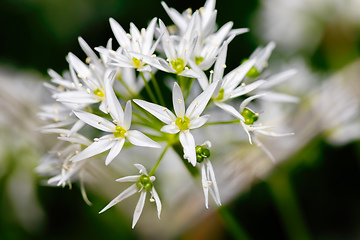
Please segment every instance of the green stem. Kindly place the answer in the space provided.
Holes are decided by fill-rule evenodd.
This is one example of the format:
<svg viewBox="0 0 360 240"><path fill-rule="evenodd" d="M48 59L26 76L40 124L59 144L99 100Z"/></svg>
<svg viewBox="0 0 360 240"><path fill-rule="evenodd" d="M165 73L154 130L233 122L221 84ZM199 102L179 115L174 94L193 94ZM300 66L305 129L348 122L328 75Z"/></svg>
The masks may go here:
<svg viewBox="0 0 360 240"><path fill-rule="evenodd" d="M229 121L217 122L209 122L204 124L204 126L209 125L214 125L227 124L231 124L240 123L240 119L237 119Z"/></svg>
<svg viewBox="0 0 360 240"><path fill-rule="evenodd" d="M125 101L129 99L114 89L114 91L115 95L121 99L125 100Z"/></svg>
<svg viewBox="0 0 360 240"><path fill-rule="evenodd" d="M281 217L285 228L288 234L288 239L295 240L303 240L312 239L310 234L307 228L305 221L299 208L299 205L296 198L291 185L289 181L288 171L285 169L281 171L269 178L267 182L270 190L273 196L273 199Z"/></svg>
<svg viewBox="0 0 360 240"><path fill-rule="evenodd" d="M162 94L156 79L153 73L151 71L150 73L152 82L153 82L155 89L156 92L158 97L159 97L160 100L160 104L163 106L165 106L165 102L163 98Z"/></svg>
<svg viewBox="0 0 360 240"><path fill-rule="evenodd" d="M129 93L131 97L129 98L134 98L138 95L136 94L135 94L123 80L121 77L117 79L122 83L122 84L128 92Z"/></svg>
<svg viewBox="0 0 360 240"><path fill-rule="evenodd" d="M158 128L161 128L162 126L156 118L145 110L136 104L131 105L138 110L143 113L147 116L147 119L143 117L139 114L135 112L132 113L135 115L145 123L147 123L151 122L151 125L154 125L153 129L158 130ZM154 127L157 126L157 128Z"/></svg>
<svg viewBox="0 0 360 240"><path fill-rule="evenodd" d="M152 102L157 104L158 103L157 100L154 95L143 73L144 72L140 72L140 74L144 82L145 86L145 88L147 92L148 93L150 98Z"/></svg>
<svg viewBox="0 0 360 240"><path fill-rule="evenodd" d="M155 172L161 161L163 157L168 149L170 145L167 145L161 154L158 160L152 170L150 171L149 176L152 176Z"/></svg>
<svg viewBox="0 0 360 240"><path fill-rule="evenodd" d="M228 207L224 206L223 206L218 209L218 212L222 218L222 219L224 222L225 227L227 228L229 232L233 237L235 239L248 240L252 239L242 227L237 220L233 214Z"/></svg>

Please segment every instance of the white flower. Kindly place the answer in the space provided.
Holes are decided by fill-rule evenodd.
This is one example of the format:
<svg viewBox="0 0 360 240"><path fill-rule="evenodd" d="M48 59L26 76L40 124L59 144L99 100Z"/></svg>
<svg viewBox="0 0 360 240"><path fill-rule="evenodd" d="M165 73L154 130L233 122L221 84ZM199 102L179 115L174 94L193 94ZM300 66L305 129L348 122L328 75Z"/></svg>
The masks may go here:
<svg viewBox="0 0 360 240"><path fill-rule="evenodd" d="M264 131L264 129L268 129L273 127L269 126L257 125L253 124L258 120L259 114L250 109L251 108L246 107L251 101L255 99L266 95L266 93L262 94L258 94L247 98L241 103L239 111L242 116L244 120L240 119L240 122L243 129L244 129L248 136L250 144L252 144L252 139L254 140L257 145L257 146L261 147L268 156L274 161L275 161L274 157L272 155L255 136L253 133L255 132L266 136L277 137L290 136L295 134L293 133L284 133L284 134L272 132Z"/></svg>
<svg viewBox="0 0 360 240"><path fill-rule="evenodd" d="M80 45L88 57L87 57L86 61L89 65L84 64L81 60L71 53L70 52L67 59L70 64L70 71L71 77L74 82L69 84L72 88L71 91L66 91L56 94L57 101L65 103L71 103L80 105L82 109L83 108L88 105L99 102L101 102L99 109L105 113L107 113L107 107L105 91L104 80L109 76L110 70L106 68L104 64L104 60L98 58L97 56L82 38L79 38ZM108 46L111 47L110 40ZM82 83L78 80L81 79Z"/></svg>
<svg viewBox="0 0 360 240"><path fill-rule="evenodd" d="M215 105L216 105L225 111L240 119L244 119L242 117L236 109L230 105L225 103L225 101L235 98L250 92L266 82L263 80L259 80L247 85L243 84L239 85L242 81L248 72L254 65L258 59L252 59L245 62L227 74L228 75L223 76L226 66L225 61L226 59L228 42L225 42L221 50L217 60L215 64L213 75L208 79L204 72L202 72L200 78L198 78L199 83L203 90L207 89L209 85L212 81L220 81L218 87L214 93L213 98ZM190 66L195 69L198 67L195 65Z"/></svg>
<svg viewBox="0 0 360 240"><path fill-rule="evenodd" d="M196 147L197 161L201 167L202 180L202 184L205 198L205 205L207 209L208 207L208 195L209 191L218 206L221 205L220 196L213 169L212 165L209 159L210 155L210 151L209 150L211 146L211 142L210 141L206 141L205 143Z"/></svg>
<svg viewBox="0 0 360 240"><path fill-rule="evenodd" d="M116 181L121 182L136 182L121 193L109 203L106 207L102 209L99 213L101 213L123 200L129 197L138 192L140 192L140 197L135 209L134 215L133 217L132 228L134 228L142 212L145 202L147 192L148 190L151 194L150 202L155 202L157 207L158 217L160 220L160 217L162 206L160 199L152 183L155 181L155 176L149 176L144 166L140 164L135 164L133 165L139 169L141 175L137 175L129 176L117 179Z"/></svg>
<svg viewBox="0 0 360 240"><path fill-rule="evenodd" d="M129 52L133 57L150 65L162 71L176 74L187 77L195 78L200 75L192 69L188 69L187 65L197 42L197 34L194 33L194 28L196 17L196 15L189 25L187 30L185 34L178 43L170 35L164 23L159 19L160 31L162 35L161 39L162 39L163 50L164 50L167 60L165 60L162 58L154 56L149 56L135 52Z"/></svg>
<svg viewBox="0 0 360 240"><path fill-rule="evenodd" d="M139 29L132 23L130 23L130 34L126 33L119 23L114 20L115 19L110 18L110 24L115 37L120 45L120 48L116 52L102 47L96 48L97 51L104 54L110 58L112 62L108 62L108 66L124 67L131 68L135 68L140 71L151 71L151 67L147 65L142 61L136 58L129 54L129 52L134 52L142 54L146 56L152 56L157 46L160 41L160 37L154 44L153 40L154 34L157 18L153 18L149 25L147 29L143 28L139 31Z"/></svg>
<svg viewBox="0 0 360 240"><path fill-rule="evenodd" d="M98 139L94 139L94 143L72 158L71 161L76 162L90 157L96 155L109 149L111 149L106 159L105 164L108 165L120 152L127 138L133 145L147 147L158 148L162 147L160 145L149 138L139 131L135 130L129 130L131 125L132 113L131 101L127 102L124 112L112 89L111 81L108 81L106 92L108 96L108 103L110 114L113 118L113 122L93 114L84 111L74 110L76 116L86 123L100 130L112 133L103 136Z"/></svg>
<svg viewBox="0 0 360 240"><path fill-rule="evenodd" d="M179 135L179 139L184 149L184 158L187 159L194 167L196 164L195 141L193 136L190 132L191 129L195 129L200 127L206 123L210 116L210 115L199 116L204 110L214 91L218 83L219 82L214 82L202 93L197 98L196 96L185 112L185 104L182 92L178 84L175 82L173 89L173 103L175 114L163 106L136 99L132 100L141 107L156 117L161 121L167 124L161 128L161 131L172 134L180 133Z"/></svg>

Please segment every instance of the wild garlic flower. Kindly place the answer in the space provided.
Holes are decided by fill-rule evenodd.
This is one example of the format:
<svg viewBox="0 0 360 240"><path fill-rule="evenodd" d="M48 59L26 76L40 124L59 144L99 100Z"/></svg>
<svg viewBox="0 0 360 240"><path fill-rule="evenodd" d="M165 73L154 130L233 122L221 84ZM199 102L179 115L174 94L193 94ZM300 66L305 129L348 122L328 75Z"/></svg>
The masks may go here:
<svg viewBox="0 0 360 240"><path fill-rule="evenodd" d="M241 65L230 72L227 75L223 76L226 66L225 62L227 53L227 49L228 43L224 43L220 53L216 62L214 68L213 74L208 79L204 72L201 72L200 78L198 78L199 83L202 89L207 89L209 85L213 81L219 81L219 84L212 98L215 105L227 112L240 119L243 119L241 115L234 107L230 105L225 103L227 100L235 98L250 92L266 82L263 80L259 80L247 85L243 84L240 84L246 75L256 62L256 59L252 59L241 64ZM196 66L191 66L196 70Z"/></svg>
<svg viewBox="0 0 360 240"><path fill-rule="evenodd" d="M209 119L210 115L199 116L204 110L214 91L218 83L219 82L214 82L203 92L191 102L191 103L185 112L185 101L181 89L177 83L174 84L172 97L175 114L174 114L165 107L138 99L132 100L141 107L153 115L161 121L167 124L160 129L160 131L172 134L176 134L179 133L179 139L184 151L184 158L187 159L194 167L196 164L195 141L193 136L190 131L190 130L198 128L205 124L208 119Z"/></svg>
<svg viewBox="0 0 360 240"><path fill-rule="evenodd" d="M110 17L110 24L115 37L120 45L120 48L116 51L108 49L101 47L96 48L96 50L108 56L111 60L108 64L109 66L118 67L134 68L140 71L151 71L151 67L141 60L132 56L129 52L134 52L142 54L146 56L152 56L157 46L161 39L160 38L155 42L153 41L157 18L153 18L146 30L144 27L140 30L132 23L130 23L130 34L125 32L125 31L117 21Z"/></svg>
<svg viewBox="0 0 360 240"><path fill-rule="evenodd" d="M261 147L268 156L275 162L275 160L270 151L265 148L262 144L256 137L254 134L255 132L266 136L277 137L290 136L295 134L293 133L279 133L264 131L264 129L269 129L273 127L271 126L263 126L262 124L256 125L254 124L256 123L258 119L260 114L254 111L248 107L246 106L253 100L262 97L266 95L266 93L262 94L260 94L249 97L244 100L241 104L239 110L240 113L244 119L244 120L240 119L240 123L243 129L244 129L248 136L250 144L252 144L252 138L256 142L257 146Z"/></svg>
<svg viewBox="0 0 360 240"><path fill-rule="evenodd" d="M215 202L219 207L221 205L220 196L217 184L215 177L215 174L211 163L209 159L210 155L211 141L207 141L201 145L196 146L196 155L198 164L201 166L202 182L203 189L205 198L205 205L207 209L208 207L208 199L209 191Z"/></svg>
<svg viewBox="0 0 360 240"><path fill-rule="evenodd" d="M140 197L138 202L135 208L134 216L133 217L132 228L134 228L143 210L147 193L149 191L151 195L150 201L156 203L157 210L158 214L158 218L160 219L160 217L162 206L160 199L154 187L155 176L149 176L144 166L140 164L134 164L135 167L138 168L141 175L134 175L120 178L115 181L122 182L133 182L135 183L121 193L109 203L106 207L102 209L99 213L101 213L123 200L133 195L138 192L140 193Z"/></svg>
<svg viewBox="0 0 360 240"><path fill-rule="evenodd" d="M86 54L87 54L86 63L90 65L84 64L80 59L70 52L67 58L70 64L70 71L72 79L74 82L69 85L73 88L69 91L61 92L56 95L57 101L66 103L81 104L82 108L91 104L100 102L99 109L105 113L107 113L107 107L104 82L108 75L111 70L107 69L102 60L97 57L97 56L82 38L79 38L80 45Z"/></svg>

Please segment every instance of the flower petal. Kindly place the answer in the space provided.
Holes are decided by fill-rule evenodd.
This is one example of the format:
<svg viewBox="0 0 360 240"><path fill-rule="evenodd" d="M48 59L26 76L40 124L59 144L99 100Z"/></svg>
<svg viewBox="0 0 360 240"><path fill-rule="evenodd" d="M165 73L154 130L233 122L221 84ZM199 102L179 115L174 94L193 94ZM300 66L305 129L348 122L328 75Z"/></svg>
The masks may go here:
<svg viewBox="0 0 360 240"><path fill-rule="evenodd" d="M151 192L152 196L154 197L157 209L158 215L159 220L160 218L161 211L162 209L162 205L159 197L153 185Z"/></svg>
<svg viewBox="0 0 360 240"><path fill-rule="evenodd" d="M141 191L141 194L138 202L135 209L133 219L132 228L134 228L141 214L145 203L145 199L146 197L147 191L143 191L145 190Z"/></svg>
<svg viewBox="0 0 360 240"><path fill-rule="evenodd" d="M78 110L73 110L74 114L81 120L90 125L96 128L106 132L114 132L115 130L115 125L106 119L90 113Z"/></svg>
<svg viewBox="0 0 360 240"><path fill-rule="evenodd" d="M115 198L105 207L99 212L99 214L105 211L116 204L125 199L136 193L138 190L136 184L134 184L132 185L121 193Z"/></svg>
<svg viewBox="0 0 360 240"><path fill-rule="evenodd" d="M141 107L153 115L161 121L167 124L169 124L174 121L176 120L176 116L170 111L166 108L159 105L148 102L141 100L137 99L133 99L134 102Z"/></svg>
<svg viewBox="0 0 360 240"><path fill-rule="evenodd" d="M90 145L81 152L70 159L70 161L75 162L92 157L93 156L103 152L109 149L114 145L114 141L109 141L108 139L104 139L97 142L95 142Z"/></svg>
<svg viewBox="0 0 360 240"><path fill-rule="evenodd" d="M128 176L117 179L115 180L118 182L136 182L140 179L140 175L135 175L131 176Z"/></svg>
<svg viewBox="0 0 360 240"><path fill-rule="evenodd" d="M244 121L245 121L244 117L233 107L230 105L225 103L219 102L214 101L214 104L222 109L235 117Z"/></svg>
<svg viewBox="0 0 360 240"><path fill-rule="evenodd" d="M187 131L181 131L179 135L179 139L184 150L184 158L187 159L194 167L196 164L196 160L195 141L193 135L189 132L191 131L185 130Z"/></svg>
<svg viewBox="0 0 360 240"><path fill-rule="evenodd" d="M128 134L126 137L133 145L145 147L157 148L161 148L160 144L152 140L148 137L139 131L135 130L131 130L126 133Z"/></svg>
<svg viewBox="0 0 360 240"><path fill-rule="evenodd" d="M185 113L185 104L182 92L178 84L175 82L174 84L172 96L173 104L175 113L177 117L183 118Z"/></svg>
<svg viewBox="0 0 360 240"><path fill-rule="evenodd" d="M120 138L113 142L116 142L111 148L109 153L105 161L105 165L108 165L120 152L125 142L125 138Z"/></svg>
<svg viewBox="0 0 360 240"><path fill-rule="evenodd" d="M194 119L194 120L190 122L189 127L189 129L194 129L198 128L202 126L207 122L210 117L210 115L206 115L199 117Z"/></svg>
<svg viewBox="0 0 360 240"><path fill-rule="evenodd" d="M174 124L168 124L170 125L166 125L161 128L160 131L172 134L175 134L179 132L180 130L178 126Z"/></svg>
<svg viewBox="0 0 360 240"><path fill-rule="evenodd" d="M139 169L141 175L142 174L148 175L146 168L141 164L134 164L135 167Z"/></svg>
<svg viewBox="0 0 360 240"><path fill-rule="evenodd" d="M204 193L205 201L205 205L207 209L208 207L208 182L206 177L205 164L202 164L201 168L202 180L202 185Z"/></svg>
<svg viewBox="0 0 360 240"><path fill-rule="evenodd" d="M241 103L239 112L242 112L247 105L253 100L255 99L266 95L266 93L261 93L263 94L258 94L247 98Z"/></svg>
<svg viewBox="0 0 360 240"><path fill-rule="evenodd" d="M109 76L110 77L105 79L105 92L107 99L107 104L110 111L110 115L111 115L113 119L117 120L120 125L122 125L124 121L124 112L121 105L119 101L115 95L113 87L114 77L111 73Z"/></svg>
<svg viewBox="0 0 360 240"><path fill-rule="evenodd" d="M132 115L132 111L131 100L128 100L126 104L125 111L123 126L125 130L128 130L129 129L131 125Z"/></svg>

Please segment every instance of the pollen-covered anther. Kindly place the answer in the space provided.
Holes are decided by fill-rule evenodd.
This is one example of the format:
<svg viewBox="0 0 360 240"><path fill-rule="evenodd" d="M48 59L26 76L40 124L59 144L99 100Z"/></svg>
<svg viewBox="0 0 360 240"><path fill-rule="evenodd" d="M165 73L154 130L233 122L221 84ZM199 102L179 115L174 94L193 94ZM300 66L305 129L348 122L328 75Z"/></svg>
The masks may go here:
<svg viewBox="0 0 360 240"><path fill-rule="evenodd" d="M258 117L259 117L259 113L255 113L255 116Z"/></svg>
<svg viewBox="0 0 360 240"><path fill-rule="evenodd" d="M116 55L116 52L113 50L109 50L110 54L112 55Z"/></svg>
<svg viewBox="0 0 360 240"><path fill-rule="evenodd" d="M253 132L254 130L255 129L251 126L249 129L250 132Z"/></svg>
<svg viewBox="0 0 360 240"><path fill-rule="evenodd" d="M91 92L91 91L88 87L86 90L89 95Z"/></svg>
<svg viewBox="0 0 360 240"><path fill-rule="evenodd" d="M60 157L61 156L61 152L57 152L57 157Z"/></svg>
<svg viewBox="0 0 360 240"><path fill-rule="evenodd" d="M142 208L138 207L136 209L137 212L141 211L141 209Z"/></svg>
<svg viewBox="0 0 360 240"><path fill-rule="evenodd" d="M89 57L88 56L85 60L85 61L88 65L91 61L91 58Z"/></svg>
<svg viewBox="0 0 360 240"><path fill-rule="evenodd" d="M90 68L93 72L95 70L95 66L93 65L91 65ZM86 79L88 79L87 76Z"/></svg>
<svg viewBox="0 0 360 240"><path fill-rule="evenodd" d="M80 87L84 86L80 83L77 85Z"/></svg>
<svg viewBox="0 0 360 240"><path fill-rule="evenodd" d="M212 70L210 70L210 74L213 74L215 72Z"/></svg>
<svg viewBox="0 0 360 240"><path fill-rule="evenodd" d="M212 181L207 181L209 187L210 186L212 185Z"/></svg>
<svg viewBox="0 0 360 240"><path fill-rule="evenodd" d="M113 120L113 123L117 124L119 122L117 120Z"/></svg>
<svg viewBox="0 0 360 240"><path fill-rule="evenodd" d="M131 35L127 33L126 36L129 40L130 39L133 37Z"/></svg>
<svg viewBox="0 0 360 240"><path fill-rule="evenodd" d="M71 88L75 88L77 86L73 83L69 84L71 85Z"/></svg>
<svg viewBox="0 0 360 240"><path fill-rule="evenodd" d="M185 67L185 70L189 70L189 68L187 67Z"/></svg>
<svg viewBox="0 0 360 240"><path fill-rule="evenodd" d="M99 142L99 138L94 138L94 140L93 138L94 142Z"/></svg>
<svg viewBox="0 0 360 240"><path fill-rule="evenodd" d="M168 39L164 40L168 43L171 41Z"/></svg>
<svg viewBox="0 0 360 240"><path fill-rule="evenodd" d="M172 122L171 125L176 125L176 123L174 122Z"/></svg>
<svg viewBox="0 0 360 240"><path fill-rule="evenodd" d="M99 121L98 124L101 124L102 122L103 121Z"/></svg>
<svg viewBox="0 0 360 240"><path fill-rule="evenodd" d="M63 134L60 134L60 137L65 137L67 135Z"/></svg>
<svg viewBox="0 0 360 240"><path fill-rule="evenodd" d="M58 90L63 91L64 91L65 88L64 87L60 85L59 87L58 85Z"/></svg>
<svg viewBox="0 0 360 240"><path fill-rule="evenodd" d="M246 86L246 83L242 83L241 86Z"/></svg>
<svg viewBox="0 0 360 240"><path fill-rule="evenodd" d="M222 67L225 68L227 67L226 64L222 64Z"/></svg>
<svg viewBox="0 0 360 240"><path fill-rule="evenodd" d="M150 202L154 202L155 201L154 198L151 197L149 200Z"/></svg>
<svg viewBox="0 0 360 240"><path fill-rule="evenodd" d="M106 110L108 114L110 111L110 109L108 108Z"/></svg>
<svg viewBox="0 0 360 240"><path fill-rule="evenodd" d="M167 108L164 108L163 111L167 111Z"/></svg>
<svg viewBox="0 0 360 240"><path fill-rule="evenodd" d="M178 102L180 103L184 102L180 99L178 99Z"/></svg>
<svg viewBox="0 0 360 240"><path fill-rule="evenodd" d="M126 137L128 137L128 133L127 132L123 135Z"/></svg>
<svg viewBox="0 0 360 240"><path fill-rule="evenodd" d="M80 74L77 74L78 78L82 78L84 77Z"/></svg>
<svg viewBox="0 0 360 240"><path fill-rule="evenodd" d="M79 151L77 150L76 149L75 154L79 154Z"/></svg>
<svg viewBox="0 0 360 240"><path fill-rule="evenodd" d="M259 126L262 126L264 124L260 123L259 122Z"/></svg>
<svg viewBox="0 0 360 240"><path fill-rule="evenodd" d="M269 63L268 65L268 62L264 62L263 66L264 68L268 67Z"/></svg>
<svg viewBox="0 0 360 240"><path fill-rule="evenodd" d="M189 134L189 129L185 130L186 135L188 132Z"/></svg>
<svg viewBox="0 0 360 240"><path fill-rule="evenodd" d="M197 115L196 114L195 119L199 118L199 115Z"/></svg>
<svg viewBox="0 0 360 240"><path fill-rule="evenodd" d="M69 167L64 164L62 166L63 169L70 170L70 167Z"/></svg>
<svg viewBox="0 0 360 240"><path fill-rule="evenodd" d="M156 58L156 54L152 54L151 57L152 58Z"/></svg>
<svg viewBox="0 0 360 240"><path fill-rule="evenodd" d="M142 168L141 170L140 168L139 173L142 174L143 172Z"/></svg>

